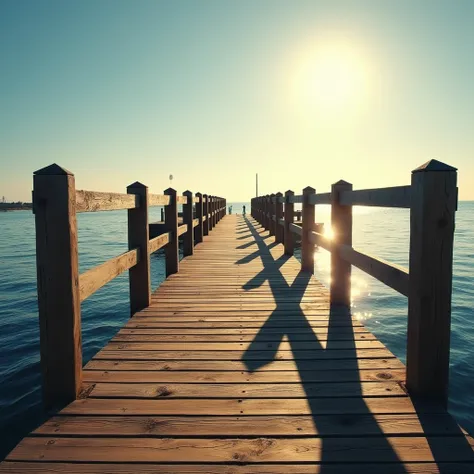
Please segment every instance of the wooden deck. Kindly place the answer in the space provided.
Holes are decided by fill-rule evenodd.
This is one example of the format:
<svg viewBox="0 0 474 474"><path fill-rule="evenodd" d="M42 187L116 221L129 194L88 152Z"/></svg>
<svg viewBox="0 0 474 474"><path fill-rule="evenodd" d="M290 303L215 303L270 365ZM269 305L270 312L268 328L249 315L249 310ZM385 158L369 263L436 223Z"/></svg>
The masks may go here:
<svg viewBox="0 0 474 474"><path fill-rule="evenodd" d="M328 291L310 274L300 272L300 263L293 257L283 256L283 248L251 218L227 215L191 256L181 262L180 272L167 279L154 294L152 306L138 313L85 367L86 398L73 402L19 443L1 466L0 472L59 473L182 473L268 474L347 473L474 473L473 439L464 434L450 415L439 406L415 405L404 390L405 367L392 353L344 309L330 309Z"/></svg>

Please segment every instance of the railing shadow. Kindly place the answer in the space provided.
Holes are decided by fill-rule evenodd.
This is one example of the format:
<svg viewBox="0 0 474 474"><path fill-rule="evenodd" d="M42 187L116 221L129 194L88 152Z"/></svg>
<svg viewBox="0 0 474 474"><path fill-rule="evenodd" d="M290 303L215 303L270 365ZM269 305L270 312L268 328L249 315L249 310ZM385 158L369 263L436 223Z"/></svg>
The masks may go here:
<svg viewBox="0 0 474 474"><path fill-rule="evenodd" d="M317 436L321 438L321 448L319 453L315 453L315 462L322 464L320 473L325 473L325 463L334 463L336 446L334 442L338 426L342 428L342 436L359 436L363 433L365 442L359 443L356 448L360 451L356 458L372 462L395 463L399 465L397 472L407 472L397 453L365 401L358 364L356 343L350 311L346 308L332 307L328 310L328 323L325 348L323 340L319 340L301 307L301 303L311 277L309 273L299 272L292 282L288 282L280 269L290 257L284 256L274 258L270 250L273 245L267 245L261 229L257 229L248 218L244 218L257 246L257 250L236 263L241 264L249 263L256 258L260 258L263 264L263 269L243 286L246 291L259 287L268 282L276 307L262 326L244 354L242 359L249 371L254 372L277 359L279 347L285 336L288 340L308 403ZM341 384L341 392L331 395L331 414L336 414L335 427L328 423L326 400L319 395L322 382L314 383L316 370L327 369L334 361L337 368L343 368L350 382ZM445 472L443 466L446 456L439 438L440 433L435 430L437 436L430 436L429 416L423 415L425 407L419 404L420 410L418 418L423 431L420 435L426 437L435 462L439 461L438 468L440 473ZM463 459L472 457L472 449L454 420L449 427L450 435L457 435L456 447L461 450ZM342 338L344 341L344 354L343 361L334 359L331 350L340 347ZM344 430L344 426L356 426L362 422L360 430ZM261 348L264 342L267 346L266 357L261 359ZM282 318L288 318L288 327L281 327ZM338 460L344 462L344 452L340 452ZM252 356L258 350L260 354L258 359ZM341 329L345 334L341 339ZM269 340L273 341L271 345L267 344Z"/></svg>

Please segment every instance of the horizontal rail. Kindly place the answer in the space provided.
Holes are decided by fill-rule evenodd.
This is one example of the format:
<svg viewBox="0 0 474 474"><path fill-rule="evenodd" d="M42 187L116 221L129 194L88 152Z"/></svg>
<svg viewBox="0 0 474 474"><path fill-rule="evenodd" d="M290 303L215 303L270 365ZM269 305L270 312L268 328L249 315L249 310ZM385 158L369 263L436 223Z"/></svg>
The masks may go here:
<svg viewBox="0 0 474 474"><path fill-rule="evenodd" d="M139 261L139 249L135 248L123 254L113 258L100 265L85 272L79 276L79 283L80 301L82 302L103 286L122 273L136 265Z"/></svg>
<svg viewBox="0 0 474 474"><path fill-rule="evenodd" d="M303 201L303 195L294 195L292 196L288 196L288 202L291 203L302 203Z"/></svg>
<svg viewBox="0 0 474 474"><path fill-rule="evenodd" d="M149 241L149 253L151 254L163 247L170 242L171 237L171 233L170 232L166 232L154 238Z"/></svg>
<svg viewBox="0 0 474 474"><path fill-rule="evenodd" d="M148 205L149 207L156 206L166 206L170 204L170 197L169 195L149 194L148 197Z"/></svg>
<svg viewBox="0 0 474 474"><path fill-rule="evenodd" d="M76 212L90 212L105 211L127 209L133 209L140 206L140 200L138 195L132 194L126 194L78 190L75 192L76 208Z"/></svg>
<svg viewBox="0 0 474 474"><path fill-rule="evenodd" d="M283 196L279 196L278 199L278 203L284 204L285 202L285 197Z"/></svg>
<svg viewBox="0 0 474 474"><path fill-rule="evenodd" d="M321 204L331 204L332 194L330 193L320 193L318 194L313 194L309 196L309 203L314 205Z"/></svg>
<svg viewBox="0 0 474 474"><path fill-rule="evenodd" d="M187 224L183 224L178 227L178 233L177 231L178 236L180 236L188 231L188 226Z"/></svg>
<svg viewBox="0 0 474 474"><path fill-rule="evenodd" d="M194 219L193 220L193 228L198 226L199 224L199 220L200 219L196 218Z"/></svg>
<svg viewBox="0 0 474 474"><path fill-rule="evenodd" d="M194 197L193 199L193 203L198 203L200 202L200 198L198 197Z"/></svg>
<svg viewBox="0 0 474 474"><path fill-rule="evenodd" d="M312 243L329 251L332 251L333 247L333 242L326 236L325 235L315 231L310 232L310 240Z"/></svg>
<svg viewBox="0 0 474 474"><path fill-rule="evenodd" d="M401 266L399 266L388 262L382 259L371 256L360 252L347 245L340 245L337 250L341 258L362 270L403 295L408 297L409 289L409 271Z"/></svg>
<svg viewBox="0 0 474 474"><path fill-rule="evenodd" d="M382 207L410 208L411 202L411 186L407 185L408 186L402 186L372 189L349 191L343 191L340 196L339 203L343 205L375 206Z"/></svg>
<svg viewBox="0 0 474 474"><path fill-rule="evenodd" d="M187 204L188 200L188 197L186 196L177 196L176 200L178 204Z"/></svg>
<svg viewBox="0 0 474 474"><path fill-rule="evenodd" d="M296 224L292 223L290 223L289 226L290 233L291 232L301 236L302 234L302 228Z"/></svg>

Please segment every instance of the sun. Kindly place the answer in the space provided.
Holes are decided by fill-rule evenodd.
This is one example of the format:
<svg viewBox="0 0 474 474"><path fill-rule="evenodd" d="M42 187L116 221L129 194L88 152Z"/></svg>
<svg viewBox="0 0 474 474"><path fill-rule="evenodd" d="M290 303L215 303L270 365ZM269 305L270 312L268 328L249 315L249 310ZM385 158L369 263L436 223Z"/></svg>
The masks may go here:
<svg viewBox="0 0 474 474"><path fill-rule="evenodd" d="M297 89L298 103L324 113L349 113L365 100L369 89L370 70L368 61L360 48L350 42L332 41L325 41L321 40L310 46L304 53L299 55L297 64L295 68L295 85Z"/></svg>

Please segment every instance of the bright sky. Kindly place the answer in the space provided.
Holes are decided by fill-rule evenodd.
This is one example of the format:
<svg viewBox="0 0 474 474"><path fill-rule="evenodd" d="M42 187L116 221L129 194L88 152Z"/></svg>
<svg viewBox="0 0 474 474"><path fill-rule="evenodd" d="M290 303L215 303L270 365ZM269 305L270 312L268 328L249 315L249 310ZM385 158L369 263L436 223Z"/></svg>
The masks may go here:
<svg viewBox="0 0 474 474"><path fill-rule="evenodd" d="M411 170L433 157L459 168L460 199L474 199L474 2L469 0L271 1L255 0L235 1L81 0L73 1L3 0L0 4L0 194L11 200L30 200L33 171L55 162L75 173L77 189L124 192L127 185L139 179L157 194L169 186L168 175L174 174L173 186L180 192L189 189L224 196L231 201L249 200L255 194L255 175L258 171L261 193L301 189L309 184L324 193L339 178L354 183L354 189L409 184Z"/></svg>

